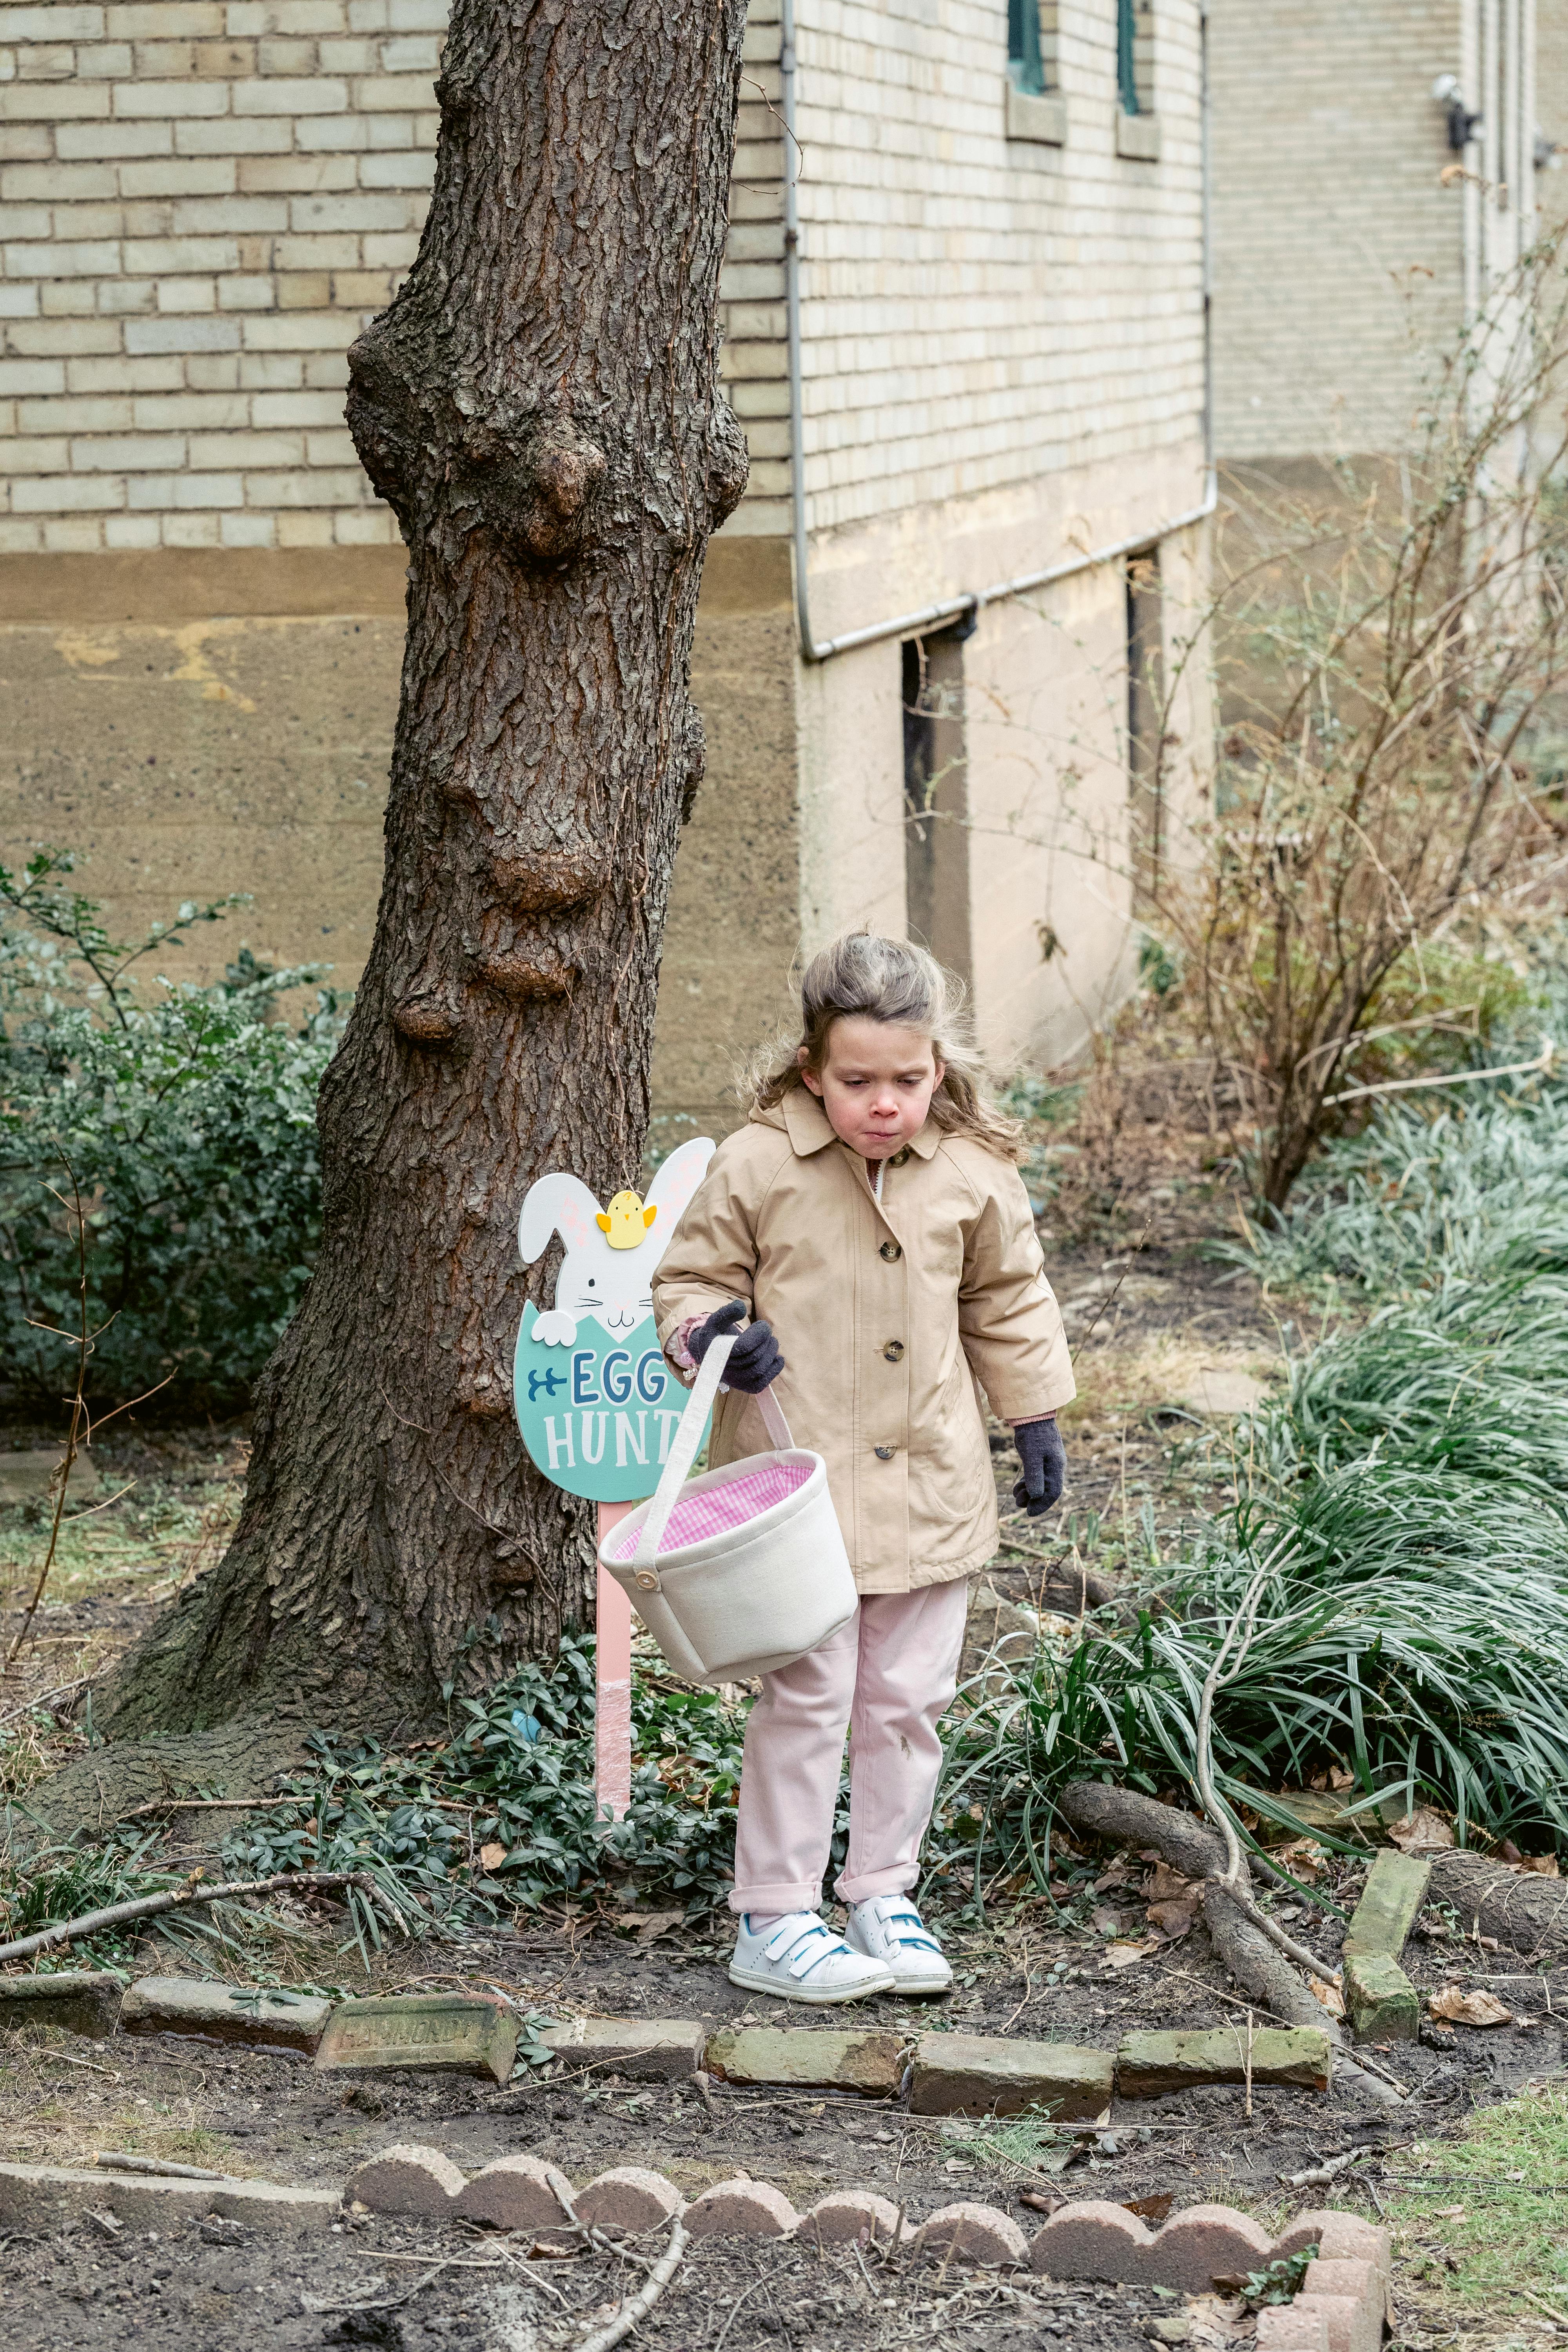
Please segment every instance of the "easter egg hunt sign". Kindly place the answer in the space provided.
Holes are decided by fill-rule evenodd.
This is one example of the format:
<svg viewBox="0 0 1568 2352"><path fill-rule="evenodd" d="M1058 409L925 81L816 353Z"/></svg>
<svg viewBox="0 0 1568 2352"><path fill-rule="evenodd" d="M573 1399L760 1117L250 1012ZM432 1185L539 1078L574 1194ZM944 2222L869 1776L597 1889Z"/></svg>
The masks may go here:
<svg viewBox="0 0 1568 2352"><path fill-rule="evenodd" d="M552 1483L575 1495L602 1503L631 1503L654 1493L687 1399L661 1353L651 1315L623 1332L608 1332L591 1316L578 1322L574 1343L548 1345L532 1337L539 1312L531 1302L524 1309L514 1360L514 1402L519 1427L529 1456Z"/></svg>

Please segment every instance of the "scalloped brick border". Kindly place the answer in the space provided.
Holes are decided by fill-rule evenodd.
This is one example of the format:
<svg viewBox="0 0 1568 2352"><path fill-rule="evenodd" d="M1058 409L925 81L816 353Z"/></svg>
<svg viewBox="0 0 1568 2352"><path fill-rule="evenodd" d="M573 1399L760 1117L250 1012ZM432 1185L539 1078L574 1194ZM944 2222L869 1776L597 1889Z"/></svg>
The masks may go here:
<svg viewBox="0 0 1568 2352"><path fill-rule="evenodd" d="M1306 2211L1272 2240L1249 2217L1225 2206L1197 2204L1152 2229L1121 2205L1098 2200L1068 2203L1050 2218L1030 2242L1010 2214L967 2200L942 2208L907 2235L915 2252L990 2267L1022 2267L1050 2277L1167 2286L1187 2294L1207 2292L1215 2276L1249 2272L1316 2243L1320 2252L1295 2300L1258 2315L1258 2352L1377 2352L1389 2313L1390 2232L1343 2211ZM835 2190L801 2214L776 2187L742 2175L712 2184L687 2204L667 2177L638 2168L618 2168L597 2176L574 2194L575 2210L602 2230L642 2231L655 2216L680 2214L692 2236L762 2239L798 2236L824 2244L896 2237L900 2212L884 2198L868 2190ZM502 2158L466 2183L447 2157L437 2150L402 2143L361 2165L345 2184L344 2201L372 2211L436 2219L447 2210L489 2218L498 2203L489 2187L504 2174L514 2193L518 2226L544 2228L561 2218L555 2185L568 2186L556 2170L526 2155Z"/></svg>

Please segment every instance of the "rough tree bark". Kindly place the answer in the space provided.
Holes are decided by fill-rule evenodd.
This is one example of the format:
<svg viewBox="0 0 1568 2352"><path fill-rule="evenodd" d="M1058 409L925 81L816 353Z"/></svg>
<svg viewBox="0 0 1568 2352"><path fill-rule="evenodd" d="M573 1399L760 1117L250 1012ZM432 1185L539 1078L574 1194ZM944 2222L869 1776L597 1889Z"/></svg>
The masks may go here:
<svg viewBox="0 0 1568 2352"><path fill-rule="evenodd" d="M349 1028L321 1091L325 1231L314 1281L262 1381L246 1509L227 1557L160 1622L125 1664L97 1711L140 1788L149 1762L135 1734L209 1734L160 1744L154 1778L236 1755L247 1777L310 1725L414 1730L439 1710L441 1686L489 1620L483 1647L542 1653L589 1597L586 1511L528 1469L510 1414L509 1353L528 1285L516 1262L515 1217L526 1185L551 1167L573 1167L605 1196L635 1179L646 1130L659 941L678 834L702 769L701 725L687 694L689 657L704 547L745 486L744 437L718 390L717 306L743 28L743 0L671 10L652 0L457 0L438 91L442 125L433 203L417 260L400 294L351 351L348 418L363 462L409 543L408 632L386 823L386 871L373 950Z"/></svg>

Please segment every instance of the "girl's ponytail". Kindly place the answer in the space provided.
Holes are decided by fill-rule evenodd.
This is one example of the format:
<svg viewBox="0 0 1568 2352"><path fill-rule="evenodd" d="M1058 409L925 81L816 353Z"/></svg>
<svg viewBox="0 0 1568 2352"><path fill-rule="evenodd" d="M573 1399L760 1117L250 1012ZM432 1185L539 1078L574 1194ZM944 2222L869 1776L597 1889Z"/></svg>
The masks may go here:
<svg viewBox="0 0 1568 2352"><path fill-rule="evenodd" d="M1003 1160L1018 1160L1022 1126L1003 1113L991 1095L969 1024L964 988L925 950L910 942L861 931L844 934L812 958L800 977L801 1037L787 1059L778 1060L780 1045L760 1055L746 1077L752 1108L769 1108L803 1083L802 1067L819 1073L834 1023L845 1017L864 1017L912 1029L928 1038L945 1072L931 1099L931 1119L947 1133L967 1135Z"/></svg>

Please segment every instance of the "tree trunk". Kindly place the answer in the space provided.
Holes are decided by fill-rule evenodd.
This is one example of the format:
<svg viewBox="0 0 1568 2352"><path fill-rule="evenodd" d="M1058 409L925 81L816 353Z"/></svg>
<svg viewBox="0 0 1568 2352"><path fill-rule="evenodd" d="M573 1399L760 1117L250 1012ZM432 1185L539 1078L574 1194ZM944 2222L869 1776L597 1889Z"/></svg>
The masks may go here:
<svg viewBox="0 0 1568 2352"><path fill-rule="evenodd" d="M272 1722L280 1752L302 1725L412 1732L439 1714L445 1685L519 1653L548 1654L563 1622L583 1619L592 1585L587 1507L547 1486L527 1464L510 1413L510 1350L530 1283L519 1268L514 1228L523 1192L544 1171L571 1168L604 1196L636 1179L646 1131L659 944L679 830L701 772L701 726L688 697L689 657L704 547L745 486L745 442L717 386L717 312L743 25L743 0L672 11L653 0L457 0L438 90L442 126L433 204L416 263L397 299L351 351L348 419L365 466L409 544L408 631L386 824L386 870L374 944L353 1017L321 1095L325 1227L315 1276L259 1387L250 1489L232 1549L131 1654L97 1714L113 1738Z"/></svg>

